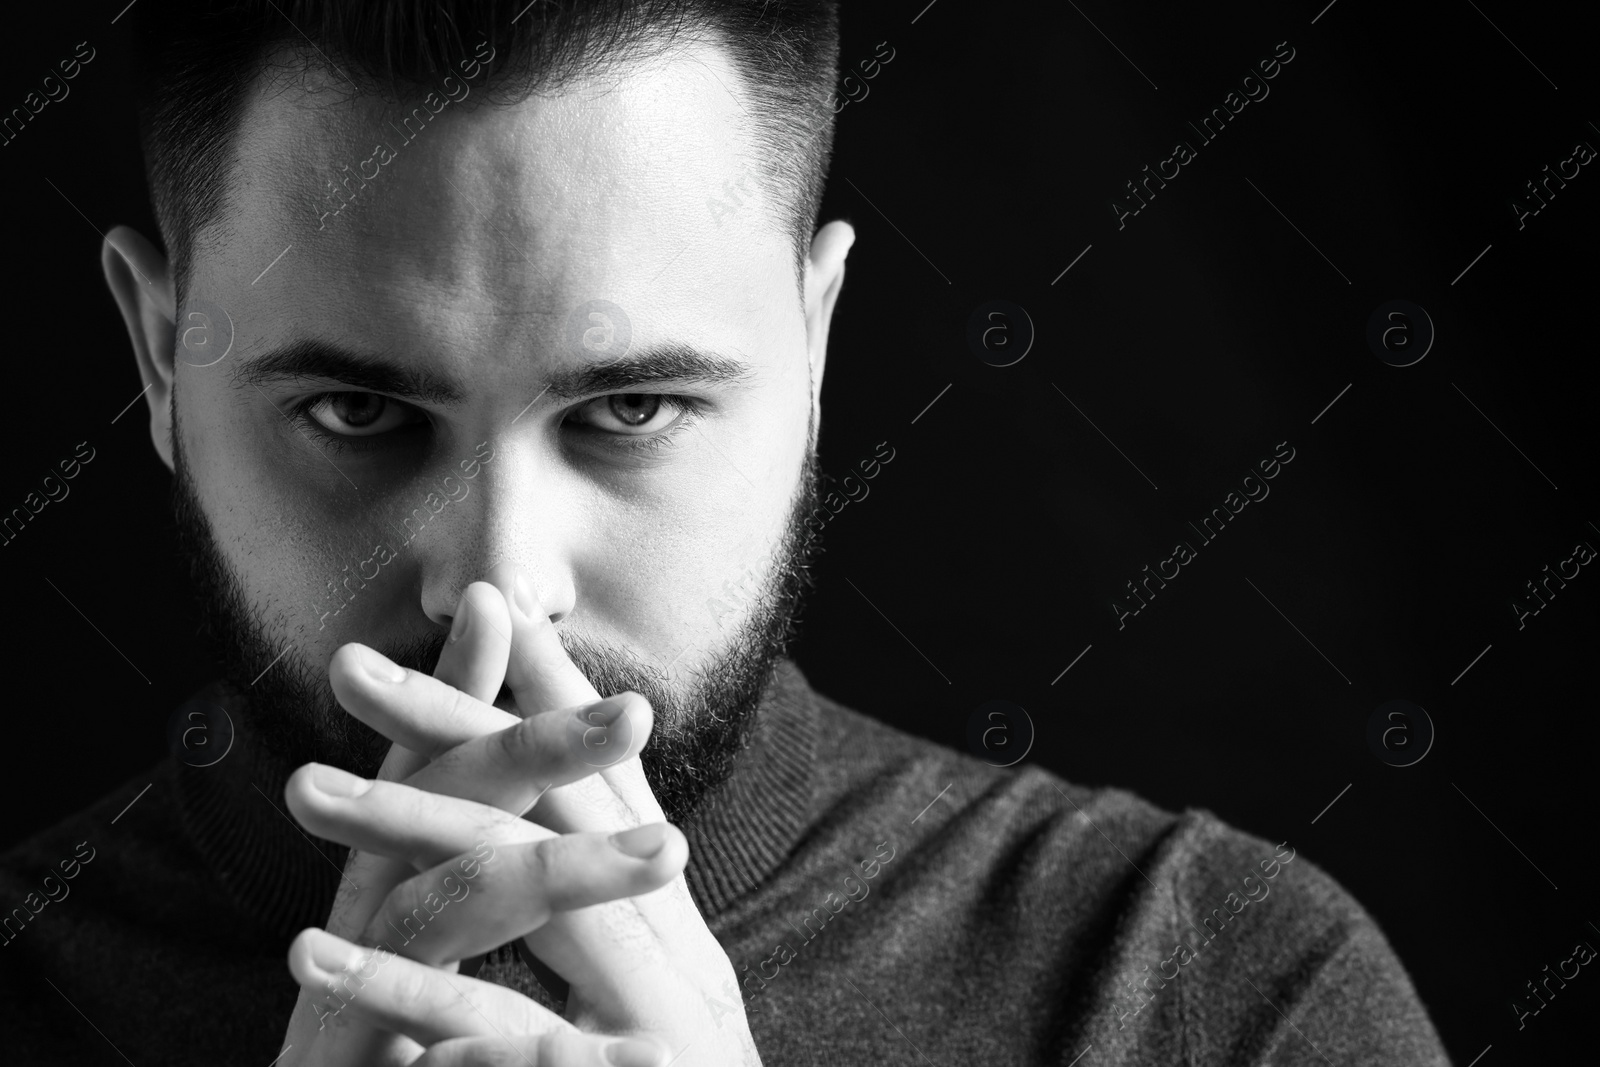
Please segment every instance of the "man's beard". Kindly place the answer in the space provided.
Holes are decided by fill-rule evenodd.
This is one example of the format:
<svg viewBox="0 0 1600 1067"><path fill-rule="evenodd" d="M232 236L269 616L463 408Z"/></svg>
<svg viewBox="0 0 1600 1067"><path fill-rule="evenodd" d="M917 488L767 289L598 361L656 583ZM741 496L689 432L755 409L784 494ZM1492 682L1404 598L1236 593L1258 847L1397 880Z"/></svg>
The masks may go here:
<svg viewBox="0 0 1600 1067"><path fill-rule="evenodd" d="M669 821L680 824L715 786L726 780L752 737L758 706L793 638L804 596L811 586L815 539L805 526L818 501L814 416L799 484L767 576L734 633L704 664L689 668L687 684L671 685L665 671L643 662L630 649L593 642L557 631L565 651L602 697L631 690L648 699L655 715L652 734L641 756L645 775ZM313 761L334 765L369 778L376 775L391 742L339 706L324 670L315 670L293 650L283 654L284 643L248 603L241 581L221 553L185 462L173 403L173 504L179 552L188 560L202 615L202 629L219 651L225 681L246 700L227 709L238 715L252 739L293 767ZM400 665L431 676L447 638L441 633L384 647L373 646Z"/></svg>

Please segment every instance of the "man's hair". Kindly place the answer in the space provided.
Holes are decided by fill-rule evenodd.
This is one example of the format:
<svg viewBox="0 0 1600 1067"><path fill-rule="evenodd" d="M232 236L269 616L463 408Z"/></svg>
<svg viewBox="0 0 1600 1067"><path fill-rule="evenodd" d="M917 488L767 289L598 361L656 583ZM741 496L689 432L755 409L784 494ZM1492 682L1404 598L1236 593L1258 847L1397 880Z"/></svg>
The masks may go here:
<svg viewBox="0 0 1600 1067"><path fill-rule="evenodd" d="M357 0L146 0L135 8L140 136L153 208L172 263L179 301L186 295L197 232L222 216L233 145L251 85L281 56L293 56L308 68L331 68L361 90L391 101L437 85L447 74L462 78L458 65L487 37L495 56L473 80L472 103L515 103L631 57L651 56L688 43L711 42L724 46L744 83L740 104L749 116L763 178L792 234L800 279L817 219L833 141L832 91L839 51L836 0Z"/></svg>

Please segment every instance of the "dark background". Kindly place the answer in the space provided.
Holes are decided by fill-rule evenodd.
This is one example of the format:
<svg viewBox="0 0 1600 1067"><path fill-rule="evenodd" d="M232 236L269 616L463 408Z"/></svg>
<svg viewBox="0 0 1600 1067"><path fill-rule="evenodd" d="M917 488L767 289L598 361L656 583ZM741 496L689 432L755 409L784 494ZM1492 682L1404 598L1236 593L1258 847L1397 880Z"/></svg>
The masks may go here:
<svg viewBox="0 0 1600 1067"><path fill-rule="evenodd" d="M1245 830L1291 844L1347 886L1374 913L1406 964L1459 1064L1531 1061L1575 1046L1600 984L1585 973L1518 1033L1510 998L1581 939L1600 944L1593 859L1595 577L1588 566L1520 631L1509 601L1583 539L1598 546L1590 327L1599 178L1592 163L1519 231L1508 201L1582 139L1600 147L1591 36L1568 11L1507 3L1405 6L1345 0L1207 10L1086 0L1078 5L900 0L847 7L842 62L853 67L887 41L896 55L843 110L825 217L848 217L860 234L835 322L824 396L823 467L840 478L887 440L896 457L829 525L818 590L796 658L822 692L919 734L963 748L974 709L997 698L1024 708L1035 735L1027 759L1079 782L1121 785L1167 808L1204 807ZM112 3L9 11L0 103L8 111L84 38L98 55L0 156L8 223L9 401L0 507L9 511L85 438L97 457L0 555L12 619L0 848L83 807L164 756L167 712L210 675L167 511L168 476L151 449L143 403L112 424L140 387L120 319L100 277L98 232L125 221L152 233L126 88L128 43ZM1425 307L1438 337L1421 363L1389 367L1366 344L1368 315L1393 298ZM995 297L1025 307L1037 337L1020 364L986 366L965 340L973 309ZM1437 739L1415 766L1386 766L1365 740L1369 715L1396 697L1426 708ZM1282 40L1297 54L1210 146L1187 129ZM1282 440L1296 456L1212 545L1188 530ZM1198 156L1120 231L1109 201L1182 138ZM1110 601L1184 539L1199 556L1120 631ZM1022 746L1029 726L1014 713L1008 736Z"/></svg>

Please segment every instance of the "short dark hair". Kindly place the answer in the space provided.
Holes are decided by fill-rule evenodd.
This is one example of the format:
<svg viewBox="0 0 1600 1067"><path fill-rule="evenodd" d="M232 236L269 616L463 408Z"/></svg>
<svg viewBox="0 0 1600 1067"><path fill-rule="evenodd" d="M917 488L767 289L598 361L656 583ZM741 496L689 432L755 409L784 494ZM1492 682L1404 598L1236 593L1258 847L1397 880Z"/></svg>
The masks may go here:
<svg viewBox="0 0 1600 1067"><path fill-rule="evenodd" d="M816 223L833 145L832 90L839 52L837 0L352 0L144 0L135 10L140 138L152 205L173 269L180 302L188 290L195 234L221 215L232 145L251 86L277 55L295 55L308 66L331 63L363 91L399 100L403 92L432 86L487 37L493 46L494 60L473 80L476 102L517 102L623 57L665 51L678 42L714 41L726 47L744 85L765 184L783 207L800 276Z"/></svg>

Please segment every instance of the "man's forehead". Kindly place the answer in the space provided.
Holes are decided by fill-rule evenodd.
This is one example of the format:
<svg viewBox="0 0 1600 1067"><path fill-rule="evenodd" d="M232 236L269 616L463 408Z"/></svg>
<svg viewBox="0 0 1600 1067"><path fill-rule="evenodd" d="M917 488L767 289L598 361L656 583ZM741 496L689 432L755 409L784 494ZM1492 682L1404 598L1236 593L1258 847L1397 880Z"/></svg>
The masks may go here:
<svg viewBox="0 0 1600 1067"><path fill-rule="evenodd" d="M762 303L768 278L751 264L766 260L792 271L789 239L764 195L725 220L707 208L731 181L753 195L756 152L741 83L724 50L708 43L622 62L516 104L484 102L488 89L457 72L448 83L401 92L398 101L352 92L339 73L319 69L262 79L241 118L223 226L196 244L195 276L247 303L295 308L300 335L397 342L406 335L447 336L471 351L562 328L572 309L603 296L636 320L670 334L673 311L715 292L730 307ZM247 276L282 250L283 260L253 282ZM713 348L735 346L744 339L700 337Z"/></svg>
<svg viewBox="0 0 1600 1067"><path fill-rule="evenodd" d="M704 180L718 175L724 164L750 165L753 134L739 76L724 48L707 42L618 61L515 103L487 103L506 88L444 70L433 83L400 89L394 97L361 91L343 74L318 65L305 69L274 64L258 81L241 118L234 143L234 176L246 180L231 199L231 214L245 217L319 201L327 187L372 158L379 173L360 191L372 198L392 200L390 219L365 218L366 226L381 232L421 194L438 200L447 179L470 201L473 195L498 198L495 207L533 217L575 206L616 210L628 205L600 203L608 191L652 191L664 199L690 185L704 196ZM470 216L473 208L439 201L459 217ZM263 204L262 193L279 203Z"/></svg>

